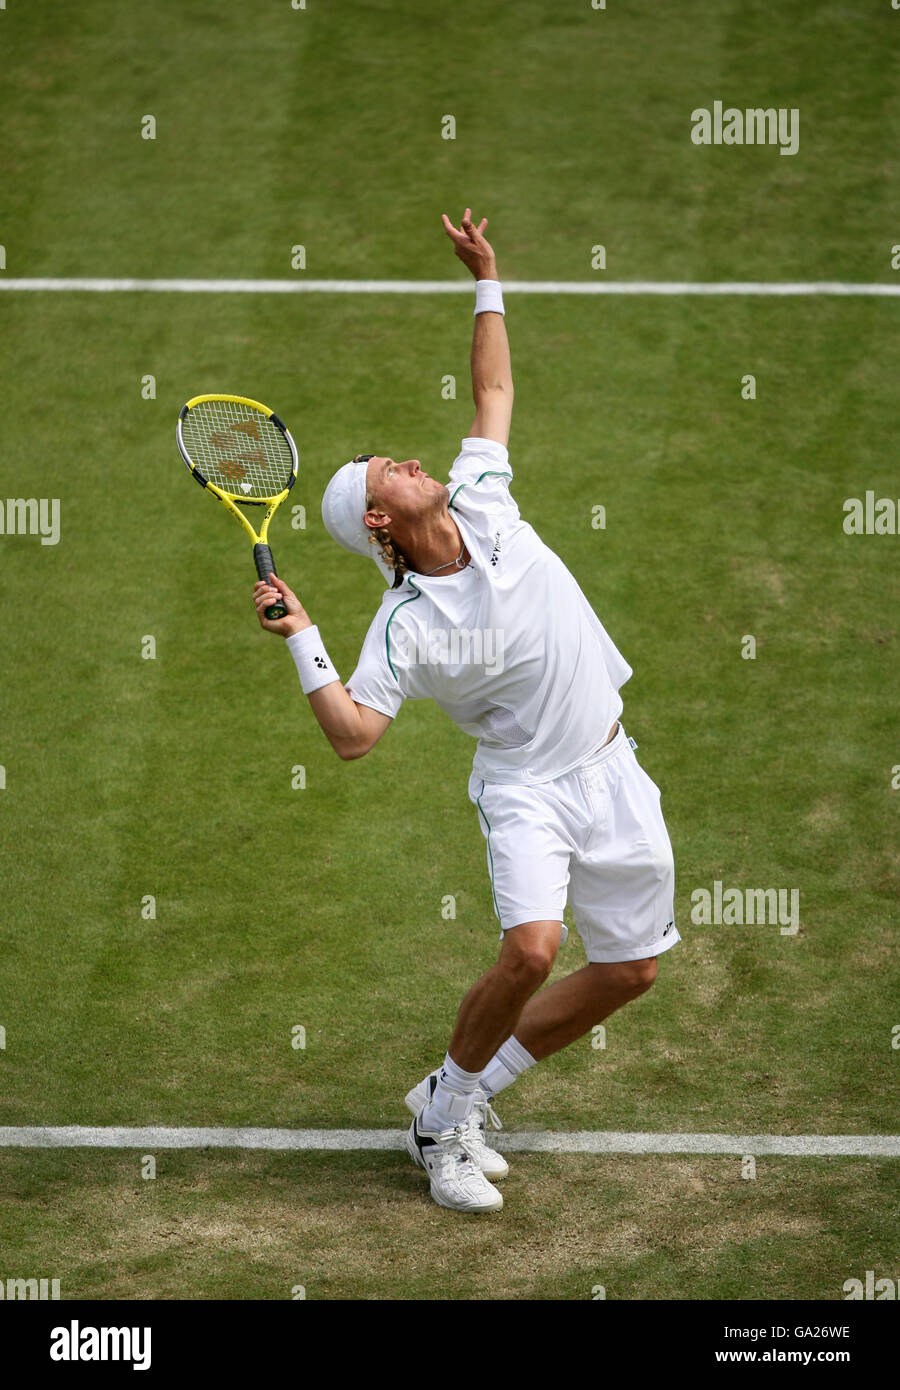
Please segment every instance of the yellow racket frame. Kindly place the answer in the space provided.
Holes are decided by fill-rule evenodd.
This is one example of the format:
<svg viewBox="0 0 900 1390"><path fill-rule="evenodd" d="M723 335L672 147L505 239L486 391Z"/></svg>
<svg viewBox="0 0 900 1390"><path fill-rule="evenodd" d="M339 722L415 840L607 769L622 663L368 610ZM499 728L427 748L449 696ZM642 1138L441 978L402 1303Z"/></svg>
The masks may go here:
<svg viewBox="0 0 900 1390"><path fill-rule="evenodd" d="M215 496L241 524L254 543L254 556L259 577L267 580L269 572L276 573L268 545L268 531L271 520L278 507L288 495L297 477L298 457L295 442L283 422L272 409L252 398L232 394L208 393L192 397L180 410L176 431L176 439L180 455L197 482ZM204 402L216 401L243 405L255 409L272 421L283 434L289 446L292 458L292 470L288 484L278 494L260 498L252 498L230 492L207 478L191 458L183 439L182 422L191 409ZM267 507L258 532L241 509L250 506ZM265 615L270 618L282 617L287 612L283 604L279 603L268 608Z"/></svg>

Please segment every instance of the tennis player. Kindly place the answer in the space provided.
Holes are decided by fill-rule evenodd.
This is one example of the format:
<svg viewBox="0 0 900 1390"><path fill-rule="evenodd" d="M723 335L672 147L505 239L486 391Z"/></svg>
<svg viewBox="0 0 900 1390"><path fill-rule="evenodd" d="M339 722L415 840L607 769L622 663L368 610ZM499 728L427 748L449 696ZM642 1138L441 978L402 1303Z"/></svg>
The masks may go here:
<svg viewBox="0 0 900 1390"><path fill-rule="evenodd" d="M640 766L622 725L620 688L632 673L566 567L521 517L513 496L507 447L514 390L501 287L492 248L467 209L459 229L443 216L444 229L477 283L471 369L476 416L449 473L449 486L426 474L419 460L361 454L338 470L325 491L321 512L329 534L349 551L373 557L388 584L351 679L343 685L313 622L292 590L274 575L254 587L255 606L262 627L285 636L315 716L341 759L361 758L380 740L406 699L432 698L461 729L478 739L468 790L487 844L487 862L501 942L498 960L463 997L443 1064L414 1086L405 1099L414 1116L406 1142L411 1158L427 1171L435 1202L468 1213L499 1209L503 1198L493 1183L508 1172L506 1161L486 1143L486 1125L501 1127L491 1102L527 1069L577 1039L653 985L659 956L681 940L674 921L674 866L658 788ZM568 930L562 920L568 896L588 963L541 991ZM269 622L264 611L280 595L288 616Z"/></svg>

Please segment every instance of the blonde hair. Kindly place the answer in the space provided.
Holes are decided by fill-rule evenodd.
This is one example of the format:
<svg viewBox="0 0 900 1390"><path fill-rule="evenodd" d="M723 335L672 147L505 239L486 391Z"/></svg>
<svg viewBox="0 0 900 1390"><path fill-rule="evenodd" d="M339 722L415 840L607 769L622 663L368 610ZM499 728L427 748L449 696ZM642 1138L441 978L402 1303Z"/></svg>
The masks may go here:
<svg viewBox="0 0 900 1390"><path fill-rule="evenodd" d="M394 587L398 587L402 580L404 575L411 567L407 560L391 537L387 528L369 529L369 543L380 547L380 552L384 561L394 572ZM376 505L376 501L367 487L366 492L366 509L370 509Z"/></svg>

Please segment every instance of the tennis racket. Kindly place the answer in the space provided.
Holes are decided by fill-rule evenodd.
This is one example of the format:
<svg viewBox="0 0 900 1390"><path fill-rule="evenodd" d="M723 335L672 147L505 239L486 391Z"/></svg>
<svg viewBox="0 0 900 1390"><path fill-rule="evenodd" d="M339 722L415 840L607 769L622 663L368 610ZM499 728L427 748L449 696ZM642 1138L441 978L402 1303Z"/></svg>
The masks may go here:
<svg viewBox="0 0 900 1390"><path fill-rule="evenodd" d="M219 499L241 523L253 542L253 554L259 578L268 581L270 573L277 573L268 540L268 528L275 511L288 495L297 475L298 459L296 445L284 424L271 409L252 399L232 395L210 394L195 396L182 407L177 424L176 435L179 452L197 482ZM258 534L242 508L266 507ZM279 601L266 609L266 617L273 620L285 616L287 608Z"/></svg>

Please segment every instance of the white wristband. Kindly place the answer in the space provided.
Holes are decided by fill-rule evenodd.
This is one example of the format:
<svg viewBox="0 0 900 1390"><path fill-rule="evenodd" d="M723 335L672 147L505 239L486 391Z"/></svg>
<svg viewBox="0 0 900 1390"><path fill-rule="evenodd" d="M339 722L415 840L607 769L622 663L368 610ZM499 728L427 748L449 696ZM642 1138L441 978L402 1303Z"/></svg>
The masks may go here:
<svg viewBox="0 0 900 1390"><path fill-rule="evenodd" d="M474 315L488 311L501 313L505 313L503 302L501 281L496 280L478 280L476 284L476 301Z"/></svg>
<svg viewBox="0 0 900 1390"><path fill-rule="evenodd" d="M340 679L338 674L324 648L317 626L313 625L295 633L287 638L287 645L295 661L304 694L308 695L328 684Z"/></svg>

